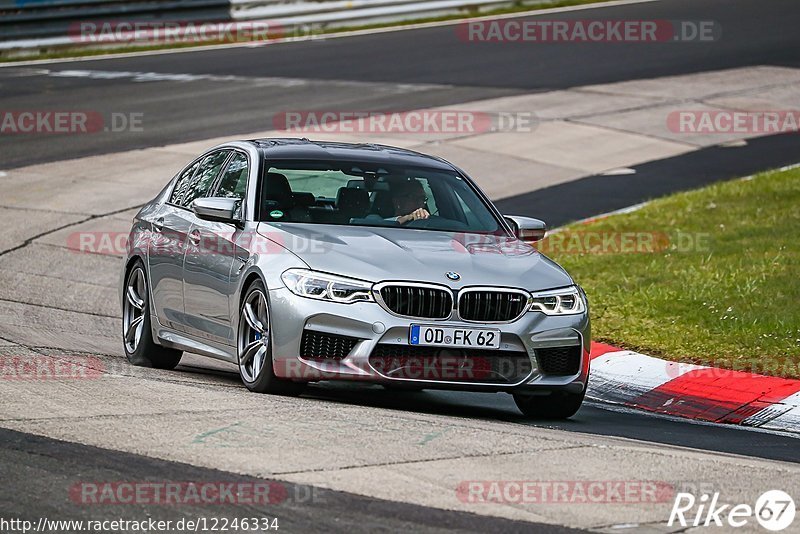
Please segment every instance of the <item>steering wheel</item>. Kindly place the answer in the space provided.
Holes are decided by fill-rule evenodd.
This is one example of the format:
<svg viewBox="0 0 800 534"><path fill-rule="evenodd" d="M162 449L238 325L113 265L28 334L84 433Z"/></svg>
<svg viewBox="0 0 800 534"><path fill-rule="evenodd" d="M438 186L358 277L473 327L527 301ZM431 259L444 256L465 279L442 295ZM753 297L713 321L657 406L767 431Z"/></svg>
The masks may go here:
<svg viewBox="0 0 800 534"><path fill-rule="evenodd" d="M438 216L432 215L425 219L419 219L410 221L400 226L412 228L428 228L432 223L441 218Z"/></svg>
<svg viewBox="0 0 800 534"><path fill-rule="evenodd" d="M467 229L467 226L458 221L435 215L431 215L426 219L421 219L410 221L402 226L412 228L426 229L432 226L436 227L438 230L451 231L462 231Z"/></svg>

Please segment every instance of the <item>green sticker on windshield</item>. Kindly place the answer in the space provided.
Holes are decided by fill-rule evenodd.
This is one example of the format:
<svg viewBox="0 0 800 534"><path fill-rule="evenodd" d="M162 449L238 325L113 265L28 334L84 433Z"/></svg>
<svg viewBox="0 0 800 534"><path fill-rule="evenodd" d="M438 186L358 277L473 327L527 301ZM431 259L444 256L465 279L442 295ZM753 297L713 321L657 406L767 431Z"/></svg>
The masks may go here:
<svg viewBox="0 0 800 534"><path fill-rule="evenodd" d="M270 217L275 218L282 218L284 214L282 211L278 210L274 210L270 212Z"/></svg>

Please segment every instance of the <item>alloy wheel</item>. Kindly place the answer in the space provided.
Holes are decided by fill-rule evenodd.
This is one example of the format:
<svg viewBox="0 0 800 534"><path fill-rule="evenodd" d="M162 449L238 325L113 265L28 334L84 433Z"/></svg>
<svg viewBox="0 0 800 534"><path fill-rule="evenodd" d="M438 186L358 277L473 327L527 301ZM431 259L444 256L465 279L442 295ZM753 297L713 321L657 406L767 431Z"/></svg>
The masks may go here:
<svg viewBox="0 0 800 534"><path fill-rule="evenodd" d="M239 364L242 377L246 382L255 382L264 367L266 360L269 355L270 332L269 327L269 314L265 295L259 288L249 294L242 305L238 343Z"/></svg>
<svg viewBox="0 0 800 534"><path fill-rule="evenodd" d="M146 285L144 273L141 267L137 266L131 272L128 278L125 290L125 297L123 313L123 324L124 342L128 353L134 353L138 347L141 339L144 327L146 308Z"/></svg>

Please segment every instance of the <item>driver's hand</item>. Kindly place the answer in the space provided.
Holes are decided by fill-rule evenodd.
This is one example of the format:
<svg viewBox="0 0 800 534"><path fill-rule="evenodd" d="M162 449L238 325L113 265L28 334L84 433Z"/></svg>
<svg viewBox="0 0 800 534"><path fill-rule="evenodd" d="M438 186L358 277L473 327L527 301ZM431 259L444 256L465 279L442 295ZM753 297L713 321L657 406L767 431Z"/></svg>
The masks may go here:
<svg viewBox="0 0 800 534"><path fill-rule="evenodd" d="M430 216L429 212L423 208L419 208L409 214L404 216L398 217L397 222L400 224L404 224L410 221L418 220L423 219L428 219Z"/></svg>

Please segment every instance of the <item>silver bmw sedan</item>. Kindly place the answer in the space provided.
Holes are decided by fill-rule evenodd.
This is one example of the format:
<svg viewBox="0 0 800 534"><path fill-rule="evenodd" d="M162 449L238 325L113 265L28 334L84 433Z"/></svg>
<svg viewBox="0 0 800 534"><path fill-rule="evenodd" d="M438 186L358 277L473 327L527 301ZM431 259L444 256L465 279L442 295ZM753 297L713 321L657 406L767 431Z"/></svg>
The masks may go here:
<svg viewBox="0 0 800 534"><path fill-rule="evenodd" d="M500 214L486 196L462 170L439 158L389 146L309 141L305 139L263 139L222 144L197 157L176 175L158 195L141 209L133 221L121 283L124 350L131 364L170 369L178 365L184 350L237 364L244 385L253 392L299 395L308 382L327 380L363 381L403 389L439 388L510 393L523 414L536 418L566 418L577 412L584 398L589 372L590 326L586 294L563 269L531 245L545 236L545 225L541 220Z"/></svg>

